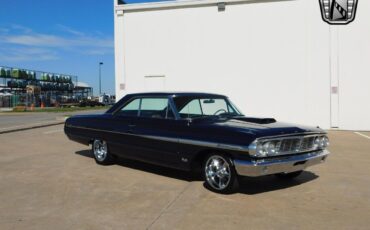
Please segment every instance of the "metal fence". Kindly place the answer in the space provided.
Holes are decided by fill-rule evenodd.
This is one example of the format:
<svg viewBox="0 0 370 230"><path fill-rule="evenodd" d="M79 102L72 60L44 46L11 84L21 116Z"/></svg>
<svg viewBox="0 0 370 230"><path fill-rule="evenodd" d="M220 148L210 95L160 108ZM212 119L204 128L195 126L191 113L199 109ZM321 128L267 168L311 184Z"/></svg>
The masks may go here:
<svg viewBox="0 0 370 230"><path fill-rule="evenodd" d="M88 87L84 89L80 87L76 87L78 83L78 77L73 75L55 73L10 67L0 66L0 107L14 107L18 105L31 106L43 106L47 107L52 106L57 106L62 103L71 103L83 99L83 97L91 96L92 92L92 88ZM81 94L81 90L86 93Z"/></svg>

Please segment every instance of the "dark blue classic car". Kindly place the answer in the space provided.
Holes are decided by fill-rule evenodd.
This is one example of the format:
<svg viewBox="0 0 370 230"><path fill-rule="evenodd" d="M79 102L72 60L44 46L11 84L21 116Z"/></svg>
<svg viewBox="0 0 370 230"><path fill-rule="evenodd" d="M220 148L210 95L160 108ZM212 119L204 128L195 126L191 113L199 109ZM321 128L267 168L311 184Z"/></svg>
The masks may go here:
<svg viewBox="0 0 370 230"><path fill-rule="evenodd" d="M226 96L213 94L197 93L143 93L127 95L102 115L92 115L74 116L68 119L65 124L65 133L70 139L87 145L92 144L92 150L97 164L110 164L118 156L134 159L155 164L183 170L201 172L204 177L206 186L213 191L224 193L234 192L238 185L238 176L247 176L254 177L273 174L281 178L293 178L297 176L307 167L324 162L329 153L326 148L329 144L328 138L323 130L319 128L311 128L281 123L272 118L258 118L244 116Z"/></svg>

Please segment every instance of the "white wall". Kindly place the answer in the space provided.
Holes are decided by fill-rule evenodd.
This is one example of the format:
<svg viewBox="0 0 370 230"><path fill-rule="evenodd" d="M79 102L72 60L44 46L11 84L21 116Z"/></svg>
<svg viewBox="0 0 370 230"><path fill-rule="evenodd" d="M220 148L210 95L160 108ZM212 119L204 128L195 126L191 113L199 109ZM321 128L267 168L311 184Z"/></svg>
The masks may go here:
<svg viewBox="0 0 370 230"><path fill-rule="evenodd" d="M246 115L255 116L274 117L278 120L330 128L333 105L330 93L331 84L335 83L331 73L336 64L332 61L333 51L331 45L333 34L328 25L322 21L318 2L310 0L295 0L293 1L277 1L228 5L225 12L218 12L216 6L198 7L145 11L125 12L118 30L123 34L123 38L116 39L116 65L124 66L121 73L116 74L116 84L124 82L127 89L116 91L119 98L127 93L147 91L146 76L165 76L165 91L195 91L219 93L228 95ZM340 85L338 109L339 127L346 129L370 129L370 114L369 103L365 104L369 99L369 86L366 93L362 90L369 82L366 77L370 71L364 68L370 62L368 49L370 42L368 30L366 40L358 38L362 44L356 44L356 49L350 49L349 45L355 37L344 30L350 30L357 34L370 27L370 18L365 22L359 19L363 13L359 10L357 20L347 27L343 26L338 32L340 46L344 43L345 48L340 48L336 51L345 55L337 60L339 64L346 63L338 72ZM367 121L355 125L346 117L352 117ZM358 60L358 52L363 53L361 63L347 60L353 57ZM354 105L351 97L356 97L361 105ZM352 73L356 75L356 82L351 81ZM355 67L359 67L357 71L351 71ZM366 8L367 1L361 7ZM120 60L117 64L117 54ZM117 51L117 42L120 47ZM367 50L361 48L365 45Z"/></svg>
<svg viewBox="0 0 370 230"><path fill-rule="evenodd" d="M339 126L341 129L364 130L370 130L370 10L370 1L359 1L357 15L355 21L347 26L338 27L338 67L339 89Z"/></svg>

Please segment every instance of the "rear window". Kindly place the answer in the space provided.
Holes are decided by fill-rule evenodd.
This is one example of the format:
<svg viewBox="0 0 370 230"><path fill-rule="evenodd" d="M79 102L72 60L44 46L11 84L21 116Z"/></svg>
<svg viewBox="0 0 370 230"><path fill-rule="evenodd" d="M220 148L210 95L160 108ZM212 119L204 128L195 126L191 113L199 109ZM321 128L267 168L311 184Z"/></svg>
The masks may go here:
<svg viewBox="0 0 370 230"><path fill-rule="evenodd" d="M129 116L137 116L139 111L140 101L142 99L134 99L134 100L125 105L120 111L119 113L120 115Z"/></svg>
<svg viewBox="0 0 370 230"><path fill-rule="evenodd" d="M137 98L127 104L120 110L119 114L125 116L135 116L151 118L174 119L174 114L170 106L169 107L169 102L168 98Z"/></svg>

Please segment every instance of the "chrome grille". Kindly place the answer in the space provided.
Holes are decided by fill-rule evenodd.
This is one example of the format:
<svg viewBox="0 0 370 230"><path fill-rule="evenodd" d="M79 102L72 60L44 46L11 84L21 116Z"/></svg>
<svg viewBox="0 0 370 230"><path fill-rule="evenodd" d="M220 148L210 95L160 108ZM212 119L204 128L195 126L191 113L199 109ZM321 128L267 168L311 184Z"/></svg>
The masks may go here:
<svg viewBox="0 0 370 230"><path fill-rule="evenodd" d="M323 150L329 145L329 141L325 133L321 133L313 134L309 134L285 136L274 136L270 137L258 138L249 145L248 150L250 155L254 157L268 157L295 154Z"/></svg>
<svg viewBox="0 0 370 230"><path fill-rule="evenodd" d="M281 142L280 149L279 147L278 152L289 152L294 151L298 149L300 145L300 139L296 138L294 139L290 139L282 140Z"/></svg>
<svg viewBox="0 0 370 230"><path fill-rule="evenodd" d="M300 148L303 152L305 150L309 150L313 148L314 147L314 143L315 137L307 137L303 138Z"/></svg>
<svg viewBox="0 0 370 230"><path fill-rule="evenodd" d="M316 149L315 148L314 143L315 139L317 136L315 135L313 136L302 136L294 137L282 138L274 143L276 143L276 153L279 154L291 154L300 152L304 152L312 150Z"/></svg>

